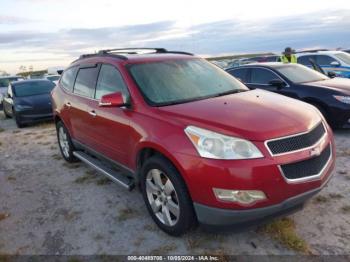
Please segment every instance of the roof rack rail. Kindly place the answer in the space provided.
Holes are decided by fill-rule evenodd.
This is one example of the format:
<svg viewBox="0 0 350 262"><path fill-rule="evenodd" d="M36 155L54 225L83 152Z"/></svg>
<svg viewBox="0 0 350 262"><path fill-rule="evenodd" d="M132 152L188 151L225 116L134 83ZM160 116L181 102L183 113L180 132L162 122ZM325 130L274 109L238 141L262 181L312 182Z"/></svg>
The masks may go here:
<svg viewBox="0 0 350 262"><path fill-rule="evenodd" d="M167 49L163 48L145 48L141 47L143 48L124 48L110 49L102 50L98 51L98 54L140 54L140 51L154 51L152 52L147 52L152 54L155 53L157 54L162 53L162 54L167 53L180 54L189 55L193 56L193 54L191 53L180 51L168 51Z"/></svg>
<svg viewBox="0 0 350 262"><path fill-rule="evenodd" d="M73 63L81 59L97 56L111 56L124 60L128 60L128 57L124 55L133 54L140 54L140 51L152 51L150 52L146 52L146 54L180 54L193 56L194 54L188 52L178 51L168 51L167 49L163 48L118 48L116 49L111 49L99 50L97 53L87 54L80 55L78 59L75 60L71 63Z"/></svg>
<svg viewBox="0 0 350 262"><path fill-rule="evenodd" d="M297 53L316 53L320 51L329 51L329 49L313 49L309 50L305 50L294 52Z"/></svg>

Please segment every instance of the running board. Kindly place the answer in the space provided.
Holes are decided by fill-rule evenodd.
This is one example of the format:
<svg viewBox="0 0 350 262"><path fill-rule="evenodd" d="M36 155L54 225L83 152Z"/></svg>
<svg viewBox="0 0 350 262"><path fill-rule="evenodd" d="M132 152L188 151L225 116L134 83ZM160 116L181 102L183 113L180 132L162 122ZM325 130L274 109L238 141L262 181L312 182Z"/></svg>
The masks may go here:
<svg viewBox="0 0 350 262"><path fill-rule="evenodd" d="M89 155L81 151L74 151L73 154L76 157L96 170L101 173L114 182L122 186L130 191L134 188L134 184L132 180L123 175L116 171L104 165L104 163L97 159L92 157Z"/></svg>

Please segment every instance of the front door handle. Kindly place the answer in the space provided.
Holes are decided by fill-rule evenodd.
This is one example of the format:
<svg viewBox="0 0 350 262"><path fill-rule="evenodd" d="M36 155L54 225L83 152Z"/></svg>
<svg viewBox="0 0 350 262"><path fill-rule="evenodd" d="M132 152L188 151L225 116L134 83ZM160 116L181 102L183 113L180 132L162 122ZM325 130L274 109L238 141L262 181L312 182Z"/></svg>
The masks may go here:
<svg viewBox="0 0 350 262"><path fill-rule="evenodd" d="M89 112L90 115L94 117L97 115L95 111L93 110Z"/></svg>

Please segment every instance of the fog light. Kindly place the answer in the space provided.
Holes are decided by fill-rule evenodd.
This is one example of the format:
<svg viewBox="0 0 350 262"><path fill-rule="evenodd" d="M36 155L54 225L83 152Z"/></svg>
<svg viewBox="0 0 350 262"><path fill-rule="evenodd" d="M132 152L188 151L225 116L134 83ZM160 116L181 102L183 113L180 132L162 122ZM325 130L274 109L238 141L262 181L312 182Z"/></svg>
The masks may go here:
<svg viewBox="0 0 350 262"><path fill-rule="evenodd" d="M236 202L243 204L251 204L255 202L263 200L267 198L264 192L256 190L229 190L223 189L213 188L214 193L217 199L221 201Z"/></svg>

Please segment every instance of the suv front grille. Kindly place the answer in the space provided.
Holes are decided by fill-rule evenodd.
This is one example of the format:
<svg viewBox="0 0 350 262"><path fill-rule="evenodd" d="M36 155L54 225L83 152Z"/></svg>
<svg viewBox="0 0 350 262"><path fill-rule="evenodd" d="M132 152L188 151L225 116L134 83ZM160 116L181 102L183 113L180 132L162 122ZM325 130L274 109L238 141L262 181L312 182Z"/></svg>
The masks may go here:
<svg viewBox="0 0 350 262"><path fill-rule="evenodd" d="M294 163L287 164L283 165L280 166L284 176L288 179L291 180L305 178L320 175L320 174L328 163L332 153L331 152L331 144L329 144L322 152L320 155L313 158Z"/></svg>
<svg viewBox="0 0 350 262"><path fill-rule="evenodd" d="M320 140L326 132L326 131L322 122L320 122L316 127L309 132L293 136L268 141L266 144L272 154L272 155L276 155L290 152L310 147Z"/></svg>

